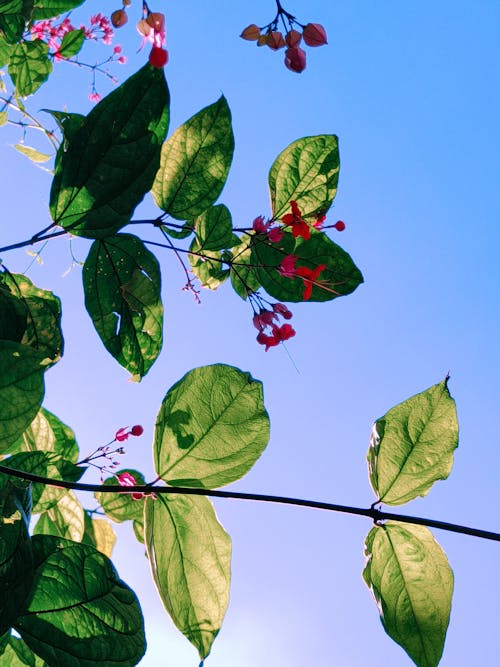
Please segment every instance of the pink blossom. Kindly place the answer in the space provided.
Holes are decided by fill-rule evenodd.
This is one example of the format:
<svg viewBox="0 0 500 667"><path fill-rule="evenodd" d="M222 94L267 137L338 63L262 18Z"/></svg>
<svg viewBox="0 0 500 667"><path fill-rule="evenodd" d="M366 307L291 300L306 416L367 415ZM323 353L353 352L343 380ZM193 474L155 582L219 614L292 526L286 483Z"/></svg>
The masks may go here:
<svg viewBox="0 0 500 667"><path fill-rule="evenodd" d="M292 254L293 255L286 255L283 259L278 269L280 274L285 277L294 277L296 274L296 267L295 267L298 257Z"/></svg>

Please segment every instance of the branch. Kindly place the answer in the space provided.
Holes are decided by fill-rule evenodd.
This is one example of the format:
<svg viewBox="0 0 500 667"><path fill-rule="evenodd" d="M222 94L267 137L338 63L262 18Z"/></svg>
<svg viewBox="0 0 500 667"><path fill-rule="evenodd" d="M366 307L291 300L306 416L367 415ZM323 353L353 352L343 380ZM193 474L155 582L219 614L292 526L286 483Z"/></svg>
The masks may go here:
<svg viewBox="0 0 500 667"><path fill-rule="evenodd" d="M188 488L169 486L160 486L149 484L143 485L127 486L125 491L122 485L99 485L57 480L0 465L0 472L18 478L57 487L80 491L107 493L126 493L139 492L144 493L194 495L275 503L319 509L368 517L377 522L388 520L417 524L452 532L464 534L500 542L500 533L493 532L436 520L381 511L372 506L371 508L361 508L318 501L271 495L197 488Z"/></svg>

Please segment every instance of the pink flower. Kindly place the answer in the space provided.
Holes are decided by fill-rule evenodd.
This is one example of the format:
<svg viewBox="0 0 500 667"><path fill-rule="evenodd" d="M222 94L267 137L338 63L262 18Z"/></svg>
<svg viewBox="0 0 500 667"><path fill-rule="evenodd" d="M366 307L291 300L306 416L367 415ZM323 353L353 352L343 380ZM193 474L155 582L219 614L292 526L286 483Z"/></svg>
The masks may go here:
<svg viewBox="0 0 500 667"><path fill-rule="evenodd" d="M124 472L116 475L116 477L120 486L128 487L136 485L136 480L129 472ZM131 495L134 500L139 500L143 498L145 494L141 492L132 492Z"/></svg>
<svg viewBox="0 0 500 667"><path fill-rule="evenodd" d="M259 234L266 234L270 225L270 221L266 222L262 215L255 218L252 224L252 227L255 232Z"/></svg>
<svg viewBox="0 0 500 667"><path fill-rule="evenodd" d="M275 317L275 313L264 309L261 309L259 314L255 314L253 318L253 324L259 331L263 331L267 326L271 326Z"/></svg>
<svg viewBox="0 0 500 667"><path fill-rule="evenodd" d="M114 54L120 54L122 51L122 47L119 45L115 45L113 49Z"/></svg>
<svg viewBox="0 0 500 667"><path fill-rule="evenodd" d="M115 438L118 442L122 442L128 439L128 438L130 434L128 430L128 427L121 427L115 434Z"/></svg>
<svg viewBox="0 0 500 667"><path fill-rule="evenodd" d="M271 243L278 243L282 240L284 236L284 232L282 228L278 227L273 227L275 228L271 228L268 232L268 238Z"/></svg>
<svg viewBox="0 0 500 667"><path fill-rule="evenodd" d="M306 67L306 55L304 50L297 46L288 48L285 52L285 66L292 71L299 73L303 71Z"/></svg>
<svg viewBox="0 0 500 667"><path fill-rule="evenodd" d="M120 56L118 59L118 63L121 64L126 64L127 62L127 57L125 56Z"/></svg>
<svg viewBox="0 0 500 667"><path fill-rule="evenodd" d="M291 311L284 305L286 304L279 303L275 303L273 306L273 310L275 314L280 316L287 320L291 319L292 315Z"/></svg>
<svg viewBox="0 0 500 667"><path fill-rule="evenodd" d="M295 265L297 261L298 257L295 255L286 255L283 259L278 269L279 273L283 276L293 278L296 274L296 270Z"/></svg>

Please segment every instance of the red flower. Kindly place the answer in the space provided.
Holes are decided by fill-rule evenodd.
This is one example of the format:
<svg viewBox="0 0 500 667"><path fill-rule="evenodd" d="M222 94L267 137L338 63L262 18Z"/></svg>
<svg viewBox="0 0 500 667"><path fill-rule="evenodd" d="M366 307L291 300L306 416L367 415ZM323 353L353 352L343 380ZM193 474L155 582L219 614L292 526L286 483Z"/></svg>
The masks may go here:
<svg viewBox="0 0 500 667"><path fill-rule="evenodd" d="M274 227L268 231L268 238L271 243L276 243L280 242L283 238L284 236L284 232L282 228L278 227Z"/></svg>
<svg viewBox="0 0 500 667"><path fill-rule="evenodd" d="M127 427L121 427L115 434L115 438L118 442L122 442L128 439L128 438L130 434L127 429L129 428Z"/></svg>
<svg viewBox="0 0 500 667"><path fill-rule="evenodd" d="M275 313L264 309L261 309L259 314L255 314L253 318L253 324L258 330L262 332L267 326L271 326L275 317L276 317Z"/></svg>
<svg viewBox="0 0 500 667"><path fill-rule="evenodd" d="M284 324L280 327L273 325L272 328L272 335L269 336L260 331L257 337L257 342L265 346L266 353L270 347L276 346L281 342L283 342L294 336L296 332L290 324Z"/></svg>
<svg viewBox="0 0 500 667"><path fill-rule="evenodd" d="M130 433L130 434L137 437L137 436L141 436L143 433L144 428L140 425L135 425L131 428Z"/></svg>
<svg viewBox="0 0 500 667"><path fill-rule="evenodd" d="M281 303L275 303L273 306L273 310L277 315L282 316L285 320L291 319L292 315L291 311L283 304Z"/></svg>
<svg viewBox="0 0 500 667"><path fill-rule="evenodd" d="M314 269L310 269L307 267L298 267L296 270L296 275L302 278L304 284L303 301L307 300L311 297L313 285L317 283L317 279L322 271L326 268L326 264L320 264Z"/></svg>
<svg viewBox="0 0 500 667"><path fill-rule="evenodd" d="M340 220L339 219L333 226L336 230L340 232L345 230L346 226L344 222Z"/></svg>
<svg viewBox="0 0 500 667"><path fill-rule="evenodd" d="M259 234L266 234L268 230L270 223L265 221L263 216L259 216L254 219L254 220L252 224L252 227L255 232Z"/></svg>
<svg viewBox="0 0 500 667"><path fill-rule="evenodd" d="M282 218L282 222L287 226L291 227L294 238L301 236L304 240L308 240L310 237L310 229L307 223L303 220L301 211L295 201L290 201L292 213L284 215Z"/></svg>
<svg viewBox="0 0 500 667"><path fill-rule="evenodd" d="M281 275L285 277L294 277L296 274L296 269L295 265L298 258L296 255L286 255L283 259L278 270Z"/></svg>
<svg viewBox="0 0 500 667"><path fill-rule="evenodd" d="M154 45L149 56L149 63L154 67L160 69L165 66L168 62L168 51L158 46Z"/></svg>
<svg viewBox="0 0 500 667"><path fill-rule="evenodd" d="M314 222L312 222L312 224L316 229L321 230L324 223L326 219L326 214L321 214L323 215L318 215L318 216Z"/></svg>

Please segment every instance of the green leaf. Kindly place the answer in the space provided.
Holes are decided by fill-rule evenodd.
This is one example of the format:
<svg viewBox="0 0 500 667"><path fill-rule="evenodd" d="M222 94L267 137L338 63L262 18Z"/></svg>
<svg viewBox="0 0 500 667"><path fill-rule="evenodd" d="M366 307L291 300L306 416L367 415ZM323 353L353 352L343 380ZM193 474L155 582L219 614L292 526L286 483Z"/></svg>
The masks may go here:
<svg viewBox="0 0 500 667"><path fill-rule="evenodd" d="M165 233L173 238L178 239L183 239L189 237L194 231L192 223L186 223L181 227L177 229L168 226L168 223L162 225L161 228Z"/></svg>
<svg viewBox="0 0 500 667"><path fill-rule="evenodd" d="M230 538L218 521L211 503L207 498L191 496L161 496L155 500L147 498L145 508L145 540L153 577L164 605L177 627L197 649L202 660L209 654L213 642L220 629L229 599L231 547Z"/></svg>
<svg viewBox="0 0 500 667"><path fill-rule="evenodd" d="M22 639L18 639L10 635L6 649L2 656L2 667L49 667L45 662L31 651Z"/></svg>
<svg viewBox="0 0 500 667"><path fill-rule="evenodd" d="M13 49L13 46L7 43L0 35L0 68L6 65L9 63L11 54ZM7 112L2 112L4 120L3 124L7 123ZM0 20L1 23L1 17Z"/></svg>
<svg viewBox="0 0 500 667"><path fill-rule="evenodd" d="M202 249L197 239L195 237L189 247L190 253L195 253L188 255L190 265L194 274L204 288L215 290L229 277L229 270L223 268L224 264L222 261L224 255L219 251L211 251ZM204 257L199 257L196 253L202 253Z"/></svg>
<svg viewBox="0 0 500 667"><path fill-rule="evenodd" d="M35 568L34 586L27 610L17 618L15 627L29 647L50 665L65 665L73 667L94 667L99 664L108 667L132 667L138 663L145 651L145 640L142 614L135 594L119 578L110 560L91 546L75 543L55 536L35 535L32 540Z"/></svg>
<svg viewBox="0 0 500 667"><path fill-rule="evenodd" d="M0 274L0 340L10 340L16 342L21 342L23 336L27 325L27 315L26 308L23 302L11 292L9 288L5 283L5 274Z"/></svg>
<svg viewBox="0 0 500 667"><path fill-rule="evenodd" d="M21 143L13 144L14 149L20 153L24 155L29 159L36 164L39 163L44 163L48 161L51 156L47 154L41 152L31 147Z"/></svg>
<svg viewBox="0 0 500 667"><path fill-rule="evenodd" d="M66 33L63 38L58 53L64 58L69 58L77 54L81 49L85 40L85 31L82 29L75 29Z"/></svg>
<svg viewBox="0 0 500 667"><path fill-rule="evenodd" d="M61 327L61 301L52 292L38 288L26 277L20 274L9 274L3 276L5 284L10 288L12 294L20 300L26 312L27 325L20 342L35 349L46 356L47 365L55 363L62 357L64 344Z"/></svg>
<svg viewBox="0 0 500 667"><path fill-rule="evenodd" d="M2 473L0 477L0 598L0 635L4 634L12 625L26 602L31 589L33 570L31 543L29 532L30 508L31 500L28 483L10 477Z"/></svg>
<svg viewBox="0 0 500 667"><path fill-rule="evenodd" d="M44 408L41 408L29 426L24 432L16 444L9 452L20 451L33 452L40 451L56 453L59 458L69 462L76 463L79 451L74 432L53 414Z"/></svg>
<svg viewBox="0 0 500 667"><path fill-rule="evenodd" d="M0 7L0 35L10 44L15 44L21 39L27 23L31 15L33 8L33 0L2 0Z"/></svg>
<svg viewBox="0 0 500 667"><path fill-rule="evenodd" d="M105 555L110 559L112 552L116 540L116 535L110 523L105 519L90 517L86 511L84 514L84 521L85 531L82 540L82 544L89 544Z"/></svg>
<svg viewBox="0 0 500 667"><path fill-rule="evenodd" d="M0 455L14 443L33 420L41 405L44 394L43 360L39 352L29 347L13 342L0 340L0 367L3 371L0 375Z"/></svg>
<svg viewBox="0 0 500 667"><path fill-rule="evenodd" d="M143 502L133 499L129 492L124 494L95 492L94 497L109 518L116 522L120 523L127 520L134 520L142 521L143 515ZM132 469L122 469L115 474L128 473L133 476L137 484L141 485L146 483L144 476L136 470ZM109 477L104 482L105 485L115 485L118 483L116 477Z"/></svg>
<svg viewBox="0 0 500 667"><path fill-rule="evenodd" d="M67 150L70 141L76 132L82 125L85 119L85 116L75 113L46 109L40 110L49 114L53 117L62 133L64 138L63 146L63 150Z"/></svg>
<svg viewBox="0 0 500 667"><path fill-rule="evenodd" d="M323 214L329 209L336 194L340 164L338 148L338 138L334 135L319 135L299 139L290 144L276 159L269 172L269 184L273 217L277 220L289 211L291 200L296 201L303 215L308 216Z"/></svg>
<svg viewBox="0 0 500 667"><path fill-rule="evenodd" d="M55 17L65 13L70 10L83 4L83 0L36 0L33 15L33 20L38 20Z"/></svg>
<svg viewBox="0 0 500 667"><path fill-rule="evenodd" d="M257 276L257 272L252 265L252 241L254 234L247 235L231 250L232 258L232 262L230 266L230 276L232 287L239 296L245 300L247 299L249 293L256 292L261 286Z"/></svg>
<svg viewBox="0 0 500 667"><path fill-rule="evenodd" d="M90 238L101 238L112 235L130 221L133 211L150 189L159 165L161 145L167 132L169 116L169 95L163 71L147 64L96 105L69 139L66 146L59 149L56 159L56 167L50 195L50 210L54 222L73 234Z"/></svg>
<svg viewBox="0 0 500 667"><path fill-rule="evenodd" d="M453 465L453 453L458 445L458 424L455 403L449 393L446 379L441 382L397 405L376 421L373 427L368 457L370 481L379 501L389 505L397 505L405 503L417 497L426 495L435 481L447 478Z"/></svg>
<svg viewBox="0 0 500 667"><path fill-rule="evenodd" d="M52 70L52 63L48 55L48 45L40 39L36 39L32 41L24 41L16 45L11 55L8 70L10 76L16 88L17 94L23 97L33 94L48 78Z"/></svg>
<svg viewBox="0 0 500 667"><path fill-rule="evenodd" d="M291 254L297 257L296 266L313 270L324 263L325 267L313 283L310 301L319 302L327 301L352 293L363 281L362 275L347 252L328 238L324 233L312 230L310 239L305 241L300 237L294 241L292 233L286 232L282 241L277 244L272 244L260 235L253 236L251 263L258 266L257 277L268 294L280 301L299 302L303 301L306 282L298 276L286 277L281 274L278 269L284 257Z"/></svg>
<svg viewBox="0 0 500 667"><path fill-rule="evenodd" d="M155 467L159 476L169 484L193 487L212 488L224 485L239 479L250 469L266 447L269 439L269 418L263 403L263 392L261 382L254 380L251 375L231 366L219 364L197 368L189 372L167 392L157 417L154 444Z"/></svg>
<svg viewBox="0 0 500 667"><path fill-rule="evenodd" d="M78 542L82 540L85 531L84 520L84 511L74 492L68 490L59 500L56 504L42 514L39 519L34 528L34 534L44 534L57 536Z"/></svg>
<svg viewBox="0 0 500 667"><path fill-rule="evenodd" d="M232 220L230 212L226 206L221 204L210 208L205 211L198 217L194 220L197 240L202 250L222 250L227 248L234 244L234 238L232 226Z"/></svg>
<svg viewBox="0 0 500 667"><path fill-rule="evenodd" d="M175 219L190 220L199 215L213 204L221 193L227 178L233 155L234 145L230 111L225 98L221 96L217 102L203 109L178 128L162 147L161 162L152 190L157 205Z"/></svg>
<svg viewBox="0 0 500 667"><path fill-rule="evenodd" d="M159 265L155 257L136 236L121 234L110 239L94 242L84 265L83 276L86 308L105 347L120 364L140 379L146 374L160 353L163 340L163 308L161 300L161 278Z"/></svg>
<svg viewBox="0 0 500 667"><path fill-rule="evenodd" d="M368 560L363 575L365 582L372 592L380 612L382 623L387 634L405 650L418 667L437 667L442 654L449 619L453 589L453 575L445 555L427 527L403 523L387 522L382 526L374 527L367 536L365 551Z"/></svg>

